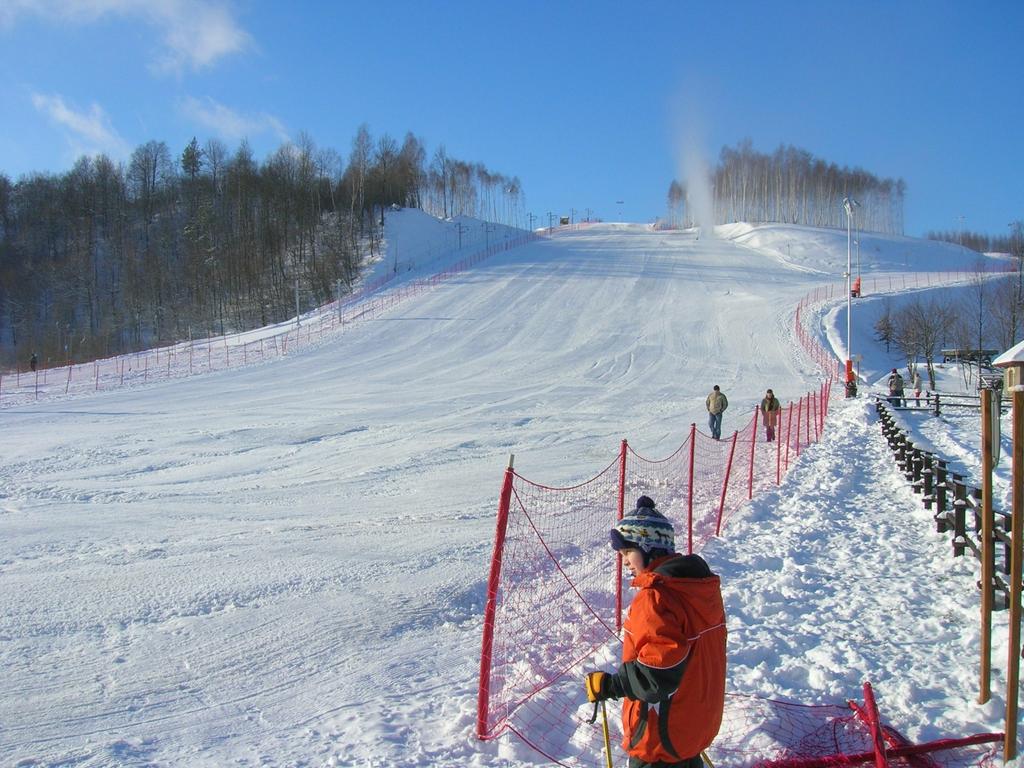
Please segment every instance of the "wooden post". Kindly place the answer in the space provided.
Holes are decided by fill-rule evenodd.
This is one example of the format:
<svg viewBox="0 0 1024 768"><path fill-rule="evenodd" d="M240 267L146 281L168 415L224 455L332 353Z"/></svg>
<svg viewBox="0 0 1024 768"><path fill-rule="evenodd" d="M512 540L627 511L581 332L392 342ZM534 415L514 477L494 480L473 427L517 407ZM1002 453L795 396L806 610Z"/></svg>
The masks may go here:
<svg viewBox="0 0 1024 768"><path fill-rule="evenodd" d="M933 454L925 452L923 469L924 471L923 483L924 505L926 510L931 510L935 500L934 495L935 491L934 472L934 459Z"/></svg>
<svg viewBox="0 0 1024 768"><path fill-rule="evenodd" d="M1016 390L1012 394L1012 425L1013 459L1011 487L1013 491L1012 506L1012 536L1010 591L1009 641L1007 668L1006 719L1005 728L1004 761L1015 759L1017 755L1017 733L1018 699L1021 644L1021 599L1022 557L1024 553L1024 493L1020 492L1024 478L1024 391Z"/></svg>
<svg viewBox="0 0 1024 768"><path fill-rule="evenodd" d="M981 389L981 441L982 453L981 546L982 559L981 570L981 642L980 679L978 703L983 704L990 699L991 653L991 640L994 560L992 489L992 434L991 425L992 389Z"/></svg>
<svg viewBox="0 0 1024 768"><path fill-rule="evenodd" d="M954 557L963 556L965 548L966 534L967 488L962 476L953 473L953 482L954 497L953 506L953 551Z"/></svg>
<svg viewBox="0 0 1024 768"><path fill-rule="evenodd" d="M945 460L937 458L935 471L936 475L936 516L944 514L947 508L948 474L947 464ZM940 532L945 532L946 526L936 529Z"/></svg>

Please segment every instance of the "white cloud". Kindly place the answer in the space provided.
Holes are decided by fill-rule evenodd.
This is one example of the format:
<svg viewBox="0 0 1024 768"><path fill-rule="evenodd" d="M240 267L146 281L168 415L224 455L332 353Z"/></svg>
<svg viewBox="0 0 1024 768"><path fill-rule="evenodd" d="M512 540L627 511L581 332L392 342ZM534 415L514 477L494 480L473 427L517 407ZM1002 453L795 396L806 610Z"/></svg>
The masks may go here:
<svg viewBox="0 0 1024 768"><path fill-rule="evenodd" d="M31 99L36 109L46 115L65 130L72 154L76 157L83 154L92 155L103 153L117 159L126 158L130 152L130 147L113 127L108 116L100 105L93 103L87 111L78 111L68 106L60 95L48 95L33 93Z"/></svg>
<svg viewBox="0 0 1024 768"><path fill-rule="evenodd" d="M182 104L181 108L184 115L210 129L223 138L237 141L252 136L267 133L274 135L281 141L288 141L289 137L286 128L280 120L272 115L265 113L246 115L238 112L208 97L201 100L189 96Z"/></svg>
<svg viewBox="0 0 1024 768"><path fill-rule="evenodd" d="M106 16L119 16L138 19L161 32L163 45L152 65L163 71L180 71L186 68L196 70L213 65L218 59L253 48L254 43L250 35L238 25L229 5L223 0L0 0L0 25L11 26L22 16L31 14L55 21L72 24L88 24Z"/></svg>
<svg viewBox="0 0 1024 768"><path fill-rule="evenodd" d="M176 70L186 67L200 69L211 65L221 58L251 48L253 44L251 36L238 26L229 9L224 5L196 0L163 0L159 2L146 2L144 7L155 23L164 29L164 43L168 51L159 63L162 68Z"/></svg>

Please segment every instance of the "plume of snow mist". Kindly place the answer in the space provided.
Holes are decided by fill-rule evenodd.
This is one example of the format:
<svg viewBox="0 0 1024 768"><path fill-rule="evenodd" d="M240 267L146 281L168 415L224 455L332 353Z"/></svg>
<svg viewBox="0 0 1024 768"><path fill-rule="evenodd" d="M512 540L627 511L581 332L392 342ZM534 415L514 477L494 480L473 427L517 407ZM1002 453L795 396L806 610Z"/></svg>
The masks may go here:
<svg viewBox="0 0 1024 768"><path fill-rule="evenodd" d="M704 154L695 144L688 144L683 151L680 172L686 192L686 203L688 216L705 236L714 236L714 204L710 173Z"/></svg>
<svg viewBox="0 0 1024 768"><path fill-rule="evenodd" d="M702 90L699 83L691 83L679 89L672 107L672 117L674 152L676 159L676 178L685 190L685 217L705 235L712 236L715 220L712 184L702 128L703 124L697 103L704 100L699 95Z"/></svg>

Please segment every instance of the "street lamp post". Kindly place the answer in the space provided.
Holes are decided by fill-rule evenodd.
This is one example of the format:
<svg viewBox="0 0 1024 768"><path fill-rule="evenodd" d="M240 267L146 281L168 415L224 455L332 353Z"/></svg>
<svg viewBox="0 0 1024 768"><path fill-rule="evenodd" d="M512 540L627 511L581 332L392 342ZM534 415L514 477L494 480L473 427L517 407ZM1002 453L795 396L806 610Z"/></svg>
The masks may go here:
<svg viewBox="0 0 1024 768"><path fill-rule="evenodd" d="M854 208L860 205L854 198L844 197L843 204L847 219L848 240L847 267L846 274L847 284L846 288L847 296L847 348L846 371L846 397L855 397L857 393L857 385L852 366L852 337L851 333L852 305L852 221L854 213Z"/></svg>

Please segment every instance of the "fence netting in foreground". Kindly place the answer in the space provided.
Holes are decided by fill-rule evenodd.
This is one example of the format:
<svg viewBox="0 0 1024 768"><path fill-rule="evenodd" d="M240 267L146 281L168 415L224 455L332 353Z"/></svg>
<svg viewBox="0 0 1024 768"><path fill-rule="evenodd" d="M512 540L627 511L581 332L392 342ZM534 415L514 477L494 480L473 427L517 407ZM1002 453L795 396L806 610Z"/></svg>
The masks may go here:
<svg viewBox="0 0 1024 768"><path fill-rule="evenodd" d="M995 766L1003 737L999 732L913 743L879 716L869 684L865 683L865 702L850 701L846 704L807 705L748 695L728 694L718 738L706 753L715 768L837 768L841 766L891 766L895 768L959 768ZM575 768L605 764L600 720L589 722L594 705L565 706L564 702L579 701L579 680L561 681L526 704L528 718L509 726L529 748L546 756L554 764ZM622 736L618 702L608 701L608 720L615 766L624 766L626 757L620 746ZM557 723L547 722L553 731L542 738L529 717L546 708L559 712L562 719Z"/></svg>

